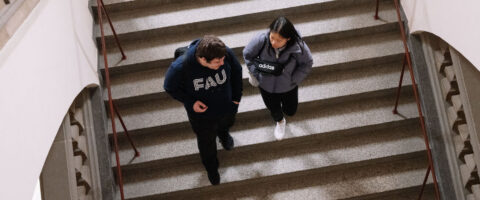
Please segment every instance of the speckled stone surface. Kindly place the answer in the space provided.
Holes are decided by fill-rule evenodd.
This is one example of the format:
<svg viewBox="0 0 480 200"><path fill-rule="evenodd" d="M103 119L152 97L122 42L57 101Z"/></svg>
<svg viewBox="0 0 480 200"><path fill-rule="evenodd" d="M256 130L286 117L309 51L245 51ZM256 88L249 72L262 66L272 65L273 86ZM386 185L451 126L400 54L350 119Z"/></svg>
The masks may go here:
<svg viewBox="0 0 480 200"><path fill-rule="evenodd" d="M249 200L264 199L287 200L293 199L318 200L332 200L337 199L360 200L370 200L374 199L379 200L408 200L417 199L420 188L416 185L423 180L422 176L425 172L425 167L426 161L421 157L414 157L409 159L379 163L373 165L350 168L340 170L324 171L319 170L309 172L304 175L295 177L279 178L273 184L267 183L254 184L237 187L234 189L213 188L208 192L204 192L205 196L197 197L193 195L185 195L180 198L170 198L170 196L164 195L170 199L188 199L194 197L201 200L212 199L218 200L223 199L236 199ZM433 190L428 186L423 199L433 200Z"/></svg>
<svg viewBox="0 0 480 200"><path fill-rule="evenodd" d="M192 23L232 17L265 12L267 11L283 9L300 6L320 4L327 2L331 2L334 0L306 0L298 2L287 0L265 0L261 1L224 1L220 3L217 1L199 1L194 3L182 4L173 4L176 6L156 6L138 10L132 10L124 12L113 13L109 14L115 26L118 34L126 33L134 31L146 30ZM112 33L106 30L107 35Z"/></svg>
<svg viewBox="0 0 480 200"><path fill-rule="evenodd" d="M340 41L337 40L328 42L317 42L309 44L314 62L313 68L321 68L327 66L342 64L346 64L360 60L364 60L398 54L403 52L401 43L398 39L398 34L395 32L386 33L355 37L348 38ZM112 93L114 99L128 98L132 98L136 96L151 95L158 93L164 92L163 87L163 81L167 67L159 67L154 69L143 71L124 74L113 76L111 81ZM247 80L248 74L246 67L243 63L243 58L239 54L239 59L243 66L243 77ZM107 90L104 90L106 98Z"/></svg>
<svg viewBox="0 0 480 200"><path fill-rule="evenodd" d="M291 156L291 160L283 162L281 158L266 159L256 163L241 163L235 166L221 167L220 172L223 187L229 189L228 194L224 194L222 199L231 196L265 195L260 199L333 199L346 198L414 186L422 182L426 167L426 159L420 155L425 152L405 149L407 153L397 153L401 156L413 158L396 161L383 156L380 154L389 155L389 149L376 155L355 153L357 162L351 161L347 163L342 162L341 157L335 157L335 153L327 152L323 155L318 153L317 156L322 157L329 162L329 166L334 166L338 167L322 167L322 163L316 163L315 158L304 155ZM160 170L151 169L145 171L148 176L125 177L125 189L127 197L159 194L184 189L211 190L203 193L211 197L216 195L212 191L222 192L209 185L205 172L195 169L201 169L201 164L187 167ZM248 178L254 178L252 182L271 181L269 184L250 184L240 181L241 177ZM290 166L296 170L284 175L274 175L275 172L287 172ZM251 190L241 189L230 185L244 186ZM368 166L355 167L361 163ZM369 162L377 162L377 164L368 165ZM301 169L313 168L313 170L303 170ZM162 198L161 194L156 198Z"/></svg>
<svg viewBox="0 0 480 200"><path fill-rule="evenodd" d="M308 104L300 105L298 112L294 117L287 117L287 126L285 139L289 139L352 129L357 129L360 127L374 126L404 121L405 118L410 119L417 117L414 103L403 99L399 109L403 116L402 117L391 114L391 107L392 97L378 97L378 100L372 99L342 103L334 105L320 105L314 102ZM141 157L132 160L132 151L128 143L122 144L120 152L121 160L124 165L148 163L149 162L158 162L153 165L160 165L162 164L158 161L178 157L187 156L191 157L198 152L195 136L188 124L183 127L167 131L160 131L134 137L142 154ZM274 124L267 113L256 117L238 118L234 126L232 127L231 134L234 139L236 147L252 148L276 141L273 135ZM183 160L188 158L180 158L177 160ZM410 98L412 96L404 96ZM220 145L217 149L221 149Z"/></svg>
<svg viewBox="0 0 480 200"><path fill-rule="evenodd" d="M305 102L314 101L316 97L325 99L338 97L342 95L351 95L364 92L380 90L387 88L394 88L398 82L390 81L399 77L399 63L391 63L383 66L373 66L347 71L343 75L337 72L331 72L319 74L314 74L307 79L299 91L300 101ZM151 134L143 137L147 140L145 145L147 155L143 153L141 158L135 160L137 163L145 159L149 160L163 158L157 156L162 156L171 157L175 155L179 156L178 152L185 152L187 155L196 149L194 136L187 124L183 129L175 129L176 134ZM257 90L251 88L247 88L246 95L243 99L242 107L255 106L259 109L265 109ZM156 146L152 146L152 136L158 142L165 141L166 145ZM129 160L131 155L130 151L126 151L124 160ZM371 78L372 74L378 74L385 74L376 78ZM272 125L269 120L265 120L267 128ZM256 140L247 136L253 134L245 134L246 139ZM241 125L238 121L233 129ZM270 134L267 134L269 139L273 139ZM410 84L408 80L404 80L406 84ZM245 144L250 144L253 142L242 142ZM258 141L270 141L264 139ZM144 146L140 144L140 149ZM246 107L244 111L249 110ZM183 109L180 106L179 110Z"/></svg>
<svg viewBox="0 0 480 200"><path fill-rule="evenodd" d="M387 200L410 200L418 198L419 187L415 187L416 191L409 188L417 185L425 171L425 162L418 159L411 159L413 160L388 164L351 169L351 171L346 171L339 173L326 173L310 174L306 176L288 179L283 182L274 184L266 185L264 187L256 186L251 186L244 190L233 189L229 194L218 195L212 192L210 196L195 199L238 199L247 200L264 199L287 200L293 199L318 200L351 199L360 199L364 200L368 198L354 198L358 195L362 196L380 193L388 193L379 197L369 199ZM423 199L433 200L433 190L428 190L425 194Z"/></svg>
<svg viewBox="0 0 480 200"><path fill-rule="evenodd" d="M187 45L192 40L207 34L214 34L218 36L231 48L243 48L254 35L267 29L274 17L262 20L256 20L251 23L237 23L228 27L228 29L222 28L217 28L213 29L209 27L192 31L188 31L184 32L178 31L168 37L163 34L145 34L141 37L133 41L121 42L128 59L119 63L120 55L115 45L109 45L113 48L108 50L108 55L110 68L121 68L140 63L149 63L173 58L173 53L176 48ZM343 9L341 13L336 10L329 10L322 12L317 12L294 15L290 17L301 34L304 38L315 37L324 38L320 40L328 40L328 38L341 36L346 31L353 31L357 35L377 29L385 29L384 25L389 25L385 28L396 28L395 23L395 13L391 4L384 4L380 13L383 20L375 20L371 17L372 7L365 5ZM103 66L103 57L99 62L100 66ZM397 32L396 39L399 39ZM165 66L156 66L159 67L167 67Z"/></svg>
<svg viewBox="0 0 480 200"><path fill-rule="evenodd" d="M299 89L299 102L306 102L319 101L337 98L337 101L341 101L341 97L344 97L356 94L373 92L390 88L395 88L398 84L397 80L400 74L400 63L388 63L390 64L367 66L356 69L318 73L311 74L305 81ZM140 104L130 105L119 110L129 130L135 130L166 125L172 123L181 123L187 121L186 113L183 105L172 98L163 98L165 99L153 100ZM257 89L246 86L239 109L239 113L256 111L265 109L265 106ZM404 76L405 84L410 84L407 76ZM121 130L121 126L117 123L117 130Z"/></svg>
<svg viewBox="0 0 480 200"><path fill-rule="evenodd" d="M411 83L408 76L404 77L404 86L399 109L400 115L393 115L392 110L404 52L396 23L396 14L392 2L382 1L380 8L381 20L373 20L375 0L308 0L302 1L274 0L242 1L198 0L105 0L127 55L127 60L119 62L119 53L109 37L107 41L111 71L112 94L142 156L132 160L133 152L124 136L120 137L120 157L124 173L125 193L128 199L318 199L409 199L416 196L427 166L422 135L419 129L417 108L412 96ZM199 158L195 135L190 128L183 105L167 95L163 89L163 83L166 70L173 58L174 50L205 34L215 34L236 52L243 67L244 93L235 125L230 129L236 145L233 151L225 151L217 144L222 185L211 187ZM287 119L286 135L282 141L276 141L273 135L274 125L256 88L248 85L246 69L240 52L255 34L266 30L273 17L285 14L294 24L310 47L314 61L314 69L299 89L299 107L296 115ZM103 60L100 56L99 67L103 68ZM430 186L426 198L432 197ZM116 158L112 152L112 167ZM122 131L121 126L117 122L117 130ZM111 34L107 27L107 35Z"/></svg>

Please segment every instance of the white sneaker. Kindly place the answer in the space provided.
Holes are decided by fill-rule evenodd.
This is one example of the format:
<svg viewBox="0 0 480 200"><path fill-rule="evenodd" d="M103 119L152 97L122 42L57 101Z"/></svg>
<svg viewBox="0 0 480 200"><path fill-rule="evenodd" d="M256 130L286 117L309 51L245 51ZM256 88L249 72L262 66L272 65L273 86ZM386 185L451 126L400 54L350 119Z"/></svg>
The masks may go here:
<svg viewBox="0 0 480 200"><path fill-rule="evenodd" d="M285 134L286 119L285 118L281 121L276 123L276 126L274 131L274 135L277 140L282 140Z"/></svg>

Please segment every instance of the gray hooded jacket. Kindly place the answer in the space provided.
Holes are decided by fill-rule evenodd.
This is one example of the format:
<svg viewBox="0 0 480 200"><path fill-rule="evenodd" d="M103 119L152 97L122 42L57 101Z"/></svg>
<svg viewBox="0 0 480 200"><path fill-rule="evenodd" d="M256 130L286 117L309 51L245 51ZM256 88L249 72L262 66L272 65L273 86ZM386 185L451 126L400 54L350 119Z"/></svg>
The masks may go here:
<svg viewBox="0 0 480 200"><path fill-rule="evenodd" d="M275 51L271 46L269 39L268 40L269 30L268 32L259 34L253 38L243 51L244 60L248 69L259 82L259 87L268 92L273 93L284 93L293 89L303 81L311 70L313 63L312 56L310 50L304 41L298 41L280 52L278 59L276 57ZM281 75L277 76L258 72L255 68L253 61L258 55L261 60L280 63L284 65L284 69Z"/></svg>

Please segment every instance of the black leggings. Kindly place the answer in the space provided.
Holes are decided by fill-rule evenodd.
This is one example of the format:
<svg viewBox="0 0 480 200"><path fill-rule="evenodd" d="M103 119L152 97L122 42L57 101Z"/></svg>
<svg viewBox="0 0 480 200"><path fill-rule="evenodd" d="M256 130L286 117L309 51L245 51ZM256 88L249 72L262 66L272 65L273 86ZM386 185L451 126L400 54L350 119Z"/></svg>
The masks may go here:
<svg viewBox="0 0 480 200"><path fill-rule="evenodd" d="M266 106L269 110L272 117L274 121L279 122L284 118L283 113L289 116L293 116L296 113L298 105L298 86L293 89L287 92L283 93L270 93L260 88L261 95L264 102Z"/></svg>

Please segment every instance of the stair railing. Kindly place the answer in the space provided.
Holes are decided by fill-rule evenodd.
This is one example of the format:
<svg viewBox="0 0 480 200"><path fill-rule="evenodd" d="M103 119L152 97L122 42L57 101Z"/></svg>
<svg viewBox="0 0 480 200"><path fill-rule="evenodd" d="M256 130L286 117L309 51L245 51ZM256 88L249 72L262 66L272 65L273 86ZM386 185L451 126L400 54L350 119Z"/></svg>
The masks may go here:
<svg viewBox="0 0 480 200"><path fill-rule="evenodd" d="M397 108L401 90L402 82L406 64L407 64L409 71L415 98L419 115L420 122L425 144L427 149L428 161L429 164L418 199L420 200L422 197L424 189L430 173L431 171L432 175L434 184L436 200L440 200L440 195L438 185L434 168L433 164L433 160L429 143L428 135L427 134L423 115L420 103L420 101L413 71L409 49L407 44L405 28L400 14L400 5L398 0L394 0L397 16L399 26L402 40L405 51L405 55L403 60L403 64L402 71L400 77L399 86L397 92L395 106L393 110L393 114L398 114ZM374 18L378 21L379 0L377 0L376 5L376 10Z"/></svg>
<svg viewBox="0 0 480 200"><path fill-rule="evenodd" d="M112 128L114 141L114 147L116 159L117 177L117 181L119 185L120 190L121 200L125 200L123 186L123 182L119 157L118 146L118 141L115 122L115 112L118 117L126 135L129 141L135 152L135 157L140 156L130 136L116 105L113 101L111 93L110 78L107 55L106 52L106 45L102 18L104 12L107 18L116 42L119 49L122 55L122 60L126 60L126 56L122 48L117 35L107 11L104 5L103 0L97 0L97 6L98 22L100 26L101 35L102 53L104 58L105 82L108 92L108 98L109 110Z"/></svg>

